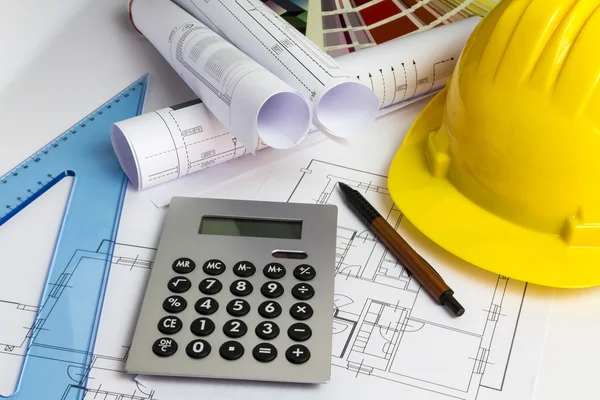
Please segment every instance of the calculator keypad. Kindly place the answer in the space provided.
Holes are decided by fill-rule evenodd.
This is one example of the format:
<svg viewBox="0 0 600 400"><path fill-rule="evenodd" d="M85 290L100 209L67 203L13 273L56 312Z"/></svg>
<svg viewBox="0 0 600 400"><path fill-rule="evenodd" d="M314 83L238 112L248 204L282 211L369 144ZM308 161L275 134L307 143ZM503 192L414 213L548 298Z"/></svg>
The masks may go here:
<svg viewBox="0 0 600 400"><path fill-rule="evenodd" d="M195 269L196 265L194 261L189 258L187 258L183 257L178 259L173 262L172 267L173 269L176 273L185 274L192 272Z"/></svg>
<svg viewBox="0 0 600 400"><path fill-rule="evenodd" d="M223 327L223 333L227 336L231 338L237 338L241 337L245 335L247 331L247 325L241 320L237 319L233 319L225 323Z"/></svg>
<svg viewBox="0 0 600 400"><path fill-rule="evenodd" d="M193 321L190 327L192 333L197 336L207 336L211 334L215 330L215 326L214 322L210 319L205 317L201 317Z"/></svg>
<svg viewBox="0 0 600 400"><path fill-rule="evenodd" d="M197 339L189 343L186 348L186 352L188 356L195 359L199 359L203 358L207 356L211 353L212 348L210 344L206 341L201 339Z"/></svg>
<svg viewBox="0 0 600 400"><path fill-rule="evenodd" d="M226 308L227 312L232 316L240 317L245 315L249 312L251 308L249 304L246 300L240 299L234 299L236 300L231 300L228 304Z"/></svg>
<svg viewBox="0 0 600 400"><path fill-rule="evenodd" d="M256 272L256 268L254 264L248 261L240 261L234 265L233 270L234 274L238 276L243 278L252 276Z"/></svg>
<svg viewBox="0 0 600 400"><path fill-rule="evenodd" d="M228 341L223 343L219 350L220 356L227 360L235 360L240 358L244 354L245 350L242 344L236 341Z"/></svg>
<svg viewBox="0 0 600 400"><path fill-rule="evenodd" d="M279 327L275 322L271 321L263 321L256 326L255 330L255 334L260 338L266 340L270 340L275 338L279 335L280 331Z"/></svg>
<svg viewBox="0 0 600 400"><path fill-rule="evenodd" d="M262 362L268 362L272 361L277 357L278 353L276 347L269 343L262 343L258 345L253 349L253 355L256 360Z"/></svg>
<svg viewBox="0 0 600 400"><path fill-rule="evenodd" d="M299 320L306 320L312 317L313 313L312 307L309 304L302 302L293 305L290 309L290 314L294 319Z"/></svg>
<svg viewBox="0 0 600 400"><path fill-rule="evenodd" d="M312 298L314 296L315 292L312 286L306 283L302 283L295 285L292 289L292 293L293 297L299 300L308 300Z"/></svg>
<svg viewBox="0 0 600 400"><path fill-rule="evenodd" d="M306 281L312 280L316 275L316 271L314 267L310 265L304 264L300 265L295 268L293 273L295 278L299 280Z"/></svg>
<svg viewBox="0 0 600 400"><path fill-rule="evenodd" d="M155 354L160 357L168 357L176 353L178 348L178 344L174 339L170 338L163 337L163 338L158 339L153 343L152 349Z"/></svg>
<svg viewBox="0 0 600 400"><path fill-rule="evenodd" d="M230 286L230 290L233 295L238 296L246 296L252 293L253 289L253 286L249 281L242 279L233 282Z"/></svg>
<svg viewBox="0 0 600 400"><path fill-rule="evenodd" d="M163 309L170 313L178 313L184 311L187 306L187 301L181 296L169 296L163 303Z"/></svg>
<svg viewBox="0 0 600 400"><path fill-rule="evenodd" d="M218 279L214 278L207 278L203 280L202 280L199 285L199 290L204 294L208 295L212 295L216 294L220 292L222 288L222 284Z"/></svg>
<svg viewBox="0 0 600 400"><path fill-rule="evenodd" d="M174 334L180 331L183 325L182 321L178 318L173 316L167 316L169 317L164 317L159 321L158 326L158 330L164 334Z"/></svg>
<svg viewBox="0 0 600 400"><path fill-rule="evenodd" d="M191 281L187 278L183 277L174 277L169 281L167 285L169 290L174 293L183 293L190 289L191 285Z"/></svg>
<svg viewBox="0 0 600 400"><path fill-rule="evenodd" d="M195 305L195 309L199 314L206 315L210 315L216 312L219 308L219 304L214 298L208 297L203 297L198 300Z"/></svg>
<svg viewBox="0 0 600 400"><path fill-rule="evenodd" d="M275 281L270 281L272 282L265 282L261 288L261 292L265 297L273 299L273 298L277 298L283 295L284 291L284 287L280 283Z"/></svg>
<svg viewBox="0 0 600 400"><path fill-rule="evenodd" d="M205 262L203 266L203 270L207 275L211 275L214 276L222 274L225 270L226 268L225 264L221 261L216 259L212 259Z"/></svg>
<svg viewBox="0 0 600 400"><path fill-rule="evenodd" d="M278 263L270 263L265 266L263 270L263 273L267 278L272 279L279 279L286 275L286 270L284 266L282 264Z"/></svg>
<svg viewBox="0 0 600 400"><path fill-rule="evenodd" d="M276 318L281 314L282 310L281 306L277 302L273 301L266 301L262 303L258 308L258 312L262 317L267 318Z"/></svg>

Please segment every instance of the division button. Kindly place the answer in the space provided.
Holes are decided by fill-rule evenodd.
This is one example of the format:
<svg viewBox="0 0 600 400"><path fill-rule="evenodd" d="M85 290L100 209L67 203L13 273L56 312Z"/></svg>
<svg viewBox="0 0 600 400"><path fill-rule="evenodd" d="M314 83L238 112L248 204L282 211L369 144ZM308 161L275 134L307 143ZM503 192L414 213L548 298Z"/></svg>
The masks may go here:
<svg viewBox="0 0 600 400"><path fill-rule="evenodd" d="M305 264L301 264L303 265L300 265L295 268L293 273L295 278L299 280L306 281L312 280L316 275L316 270L311 265Z"/></svg>
<svg viewBox="0 0 600 400"><path fill-rule="evenodd" d="M266 282L261 288L261 292L265 297L270 298L275 298L279 297L284 293L284 289L282 285L277 282L274 281L270 282Z"/></svg>
<svg viewBox="0 0 600 400"><path fill-rule="evenodd" d="M219 306L218 302L214 299L209 297L203 297L196 302L195 306L195 310L200 314L204 315L208 315L212 314L218 310Z"/></svg>
<svg viewBox="0 0 600 400"><path fill-rule="evenodd" d="M193 271L195 269L196 265L194 261L188 258L179 258L173 262L172 267L175 272L183 274L189 273Z"/></svg>
<svg viewBox="0 0 600 400"><path fill-rule="evenodd" d="M269 362L275 359L278 353L276 347L269 343L262 343L254 347L253 351L253 355L256 360L262 362Z"/></svg>
<svg viewBox="0 0 600 400"><path fill-rule="evenodd" d="M286 357L291 363L296 364L301 364L307 361L310 357L310 351L306 347L302 345L297 344L290 346L286 352Z"/></svg>
<svg viewBox="0 0 600 400"><path fill-rule="evenodd" d="M227 341L220 346L219 352L222 357L227 360L235 360L240 358L244 353L244 347L239 342L235 341Z"/></svg>
<svg viewBox="0 0 600 400"><path fill-rule="evenodd" d="M177 293L181 293L185 292L190 289L191 285L191 281L188 279L184 277L174 277L169 281L167 285L169 290L172 292Z"/></svg>
<svg viewBox="0 0 600 400"><path fill-rule="evenodd" d="M181 330L183 324L181 320L176 317L168 316L162 318L159 322L157 327L159 331L165 334L175 334Z"/></svg>
<svg viewBox="0 0 600 400"><path fill-rule="evenodd" d="M167 357L173 355L177 351L178 347L177 343L173 339L169 338L160 338L153 343L152 349L154 353L158 356L163 357Z"/></svg>
<svg viewBox="0 0 600 400"><path fill-rule="evenodd" d="M263 270L263 273L267 278L272 279L278 279L284 276L286 273L285 267L282 264L278 263L270 263L265 266Z"/></svg>
<svg viewBox="0 0 600 400"><path fill-rule="evenodd" d="M256 335L262 339L269 340L273 339L279 335L280 331L278 325L274 322L269 321L265 321L260 323L256 326L255 331Z"/></svg>
<svg viewBox="0 0 600 400"><path fill-rule="evenodd" d="M216 259L211 259L204 263L203 267L203 271L207 274L213 276L218 275L224 272L226 268L225 264L221 261Z"/></svg>
<svg viewBox="0 0 600 400"><path fill-rule="evenodd" d="M299 320L305 320L310 318L313 314L313 310L310 305L306 303L301 302L293 305L290 309L290 314L294 319Z"/></svg>
<svg viewBox="0 0 600 400"><path fill-rule="evenodd" d="M295 341L302 342L308 340L312 336L312 332L310 327L303 323L295 323L288 328L288 335L291 339Z"/></svg>
<svg viewBox="0 0 600 400"><path fill-rule="evenodd" d="M211 345L207 342L201 339L196 339L188 344L186 348L186 352L189 357L196 359L200 359L205 357L210 354L211 350Z"/></svg>
<svg viewBox="0 0 600 400"><path fill-rule="evenodd" d="M251 283L249 281L245 280L237 280L232 282L230 286L230 292L236 296L246 296L253 292L253 287Z"/></svg>
<svg viewBox="0 0 600 400"><path fill-rule="evenodd" d="M262 302L258 308L258 312L262 317L267 318L275 318L281 314L282 310L281 306L277 302L271 301Z"/></svg>
<svg viewBox="0 0 600 400"><path fill-rule="evenodd" d="M248 302L242 299L236 299L229 302L226 308L227 311L230 315L238 317L246 315L250 310L250 306Z"/></svg>
<svg viewBox="0 0 600 400"><path fill-rule="evenodd" d="M256 271L256 268L253 263L246 261L240 261L234 265L233 270L234 274L240 277L249 277L253 275Z"/></svg>
<svg viewBox="0 0 600 400"><path fill-rule="evenodd" d="M222 288L222 283L218 280L214 278L207 278L203 280L202 280L199 285L199 289L203 294L212 295L213 295L219 292Z"/></svg>
<svg viewBox="0 0 600 400"><path fill-rule="evenodd" d="M183 297L179 296L169 296L163 303L163 309L170 313L178 313L184 310L187 306L187 301Z"/></svg>
<svg viewBox="0 0 600 400"><path fill-rule="evenodd" d="M300 283L295 285L292 289L292 294L296 299L301 300L308 300L312 298L314 296L315 292L312 286L306 283Z"/></svg>
<svg viewBox="0 0 600 400"><path fill-rule="evenodd" d="M243 321L236 319L232 319L234 320L227 321L223 327L223 333L227 336L233 338L238 338L244 336L247 332L247 325Z"/></svg>
<svg viewBox="0 0 600 400"><path fill-rule="evenodd" d="M213 321L208 318L202 317L194 320L191 325L190 329L193 334L197 336L207 336L211 334L215 329L215 325Z"/></svg>

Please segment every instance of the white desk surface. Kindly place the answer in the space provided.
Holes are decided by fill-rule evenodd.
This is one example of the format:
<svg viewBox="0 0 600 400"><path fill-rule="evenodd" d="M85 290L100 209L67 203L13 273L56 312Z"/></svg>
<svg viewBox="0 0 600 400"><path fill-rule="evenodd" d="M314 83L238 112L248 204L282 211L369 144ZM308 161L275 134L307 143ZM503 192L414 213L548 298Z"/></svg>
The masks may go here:
<svg viewBox="0 0 600 400"><path fill-rule="evenodd" d="M195 97L190 90L183 84L166 63L145 40L132 30L126 16L127 0L63 0L57 1L30 0L19 2L4 2L0 18L0 161L0 176L90 111L146 72L151 73L151 84L146 103L147 111ZM600 354L600 288L580 290L557 290L546 339L544 356L540 363L535 400L590 399L600 397L597 384ZM7 235L0 234L0 249L6 248ZM43 233L44 220L37 223ZM43 248L49 251L53 246L46 244ZM18 228L13 227L15 236L19 236ZM7 261L0 252L0 262ZM52 232L48 232L48 240L52 241Z"/></svg>

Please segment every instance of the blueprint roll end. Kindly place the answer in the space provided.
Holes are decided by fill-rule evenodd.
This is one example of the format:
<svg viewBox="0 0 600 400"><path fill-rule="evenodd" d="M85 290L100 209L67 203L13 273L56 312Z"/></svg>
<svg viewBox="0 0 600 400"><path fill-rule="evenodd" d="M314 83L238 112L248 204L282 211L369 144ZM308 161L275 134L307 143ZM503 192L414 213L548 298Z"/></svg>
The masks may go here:
<svg viewBox="0 0 600 400"><path fill-rule="evenodd" d="M379 100L374 92L364 84L357 81L350 81L341 83L329 89L317 102L315 108L314 124L322 131L327 134L338 137L351 137L356 136L372 126L377 116L379 109Z"/></svg>
<svg viewBox="0 0 600 400"><path fill-rule="evenodd" d="M132 11L133 4L135 0L129 0L128 3L127 9L130 22L133 26L137 32L143 35L139 30L135 24Z"/></svg>
<svg viewBox="0 0 600 400"><path fill-rule="evenodd" d="M110 135L113 148L121 167L135 189L138 190L142 189L141 186L141 182L140 173L136 159L135 151L128 137L120 125L125 124L130 120L126 120L112 125L110 129Z"/></svg>
<svg viewBox="0 0 600 400"><path fill-rule="evenodd" d="M309 130L311 118L311 113L310 108L302 96L294 92L281 92L273 95L264 103L259 112L257 119L257 131L262 141L270 147L277 149L286 149L291 148L299 144L307 135Z"/></svg>

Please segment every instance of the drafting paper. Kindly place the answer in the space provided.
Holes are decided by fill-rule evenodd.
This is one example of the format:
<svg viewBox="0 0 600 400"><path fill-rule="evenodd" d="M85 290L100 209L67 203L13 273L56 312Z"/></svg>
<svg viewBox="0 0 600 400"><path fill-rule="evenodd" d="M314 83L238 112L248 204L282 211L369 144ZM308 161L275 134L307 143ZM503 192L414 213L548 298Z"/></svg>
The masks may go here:
<svg viewBox="0 0 600 400"><path fill-rule="evenodd" d="M311 119L310 105L303 96L206 26L168 0L140 0L131 2L131 18L135 26L155 47L206 105L221 123L229 128L246 148L253 152L257 135L272 147L279 148L293 147L306 137Z"/></svg>
<svg viewBox="0 0 600 400"><path fill-rule="evenodd" d="M213 400L239 400L284 399L288 400L375 399L445 400L450 399L477 400L526 399L532 396L551 304L539 295L543 289L478 268L459 259L435 245L411 225L393 203L388 190L387 173L390 164L406 130L420 109L416 105L377 121L377 132L370 137L362 136L349 148L337 142L326 140L306 150L296 152L276 163L254 198L260 200L336 205L338 209L337 254L334 267L336 272L334 304L313 306L331 307L334 318L332 337L332 375L329 384L305 385L138 375L136 379L162 398L192 400L202 397ZM454 317L432 299L351 211L339 193L337 182L344 182L361 191L374 206L443 277L467 311L459 318ZM286 327L279 326L284 337L278 338L277 344L283 368L286 363L283 352L292 343L285 336ZM315 347L316 337L304 344L310 349Z"/></svg>
<svg viewBox="0 0 600 400"><path fill-rule="evenodd" d="M363 132L372 125L378 110L377 99L370 87L356 79L356 76L341 68L335 60L259 0L172 0L177 4L208 26L215 30L241 50L301 93L313 104L313 124L322 131L336 136L347 137Z"/></svg>

